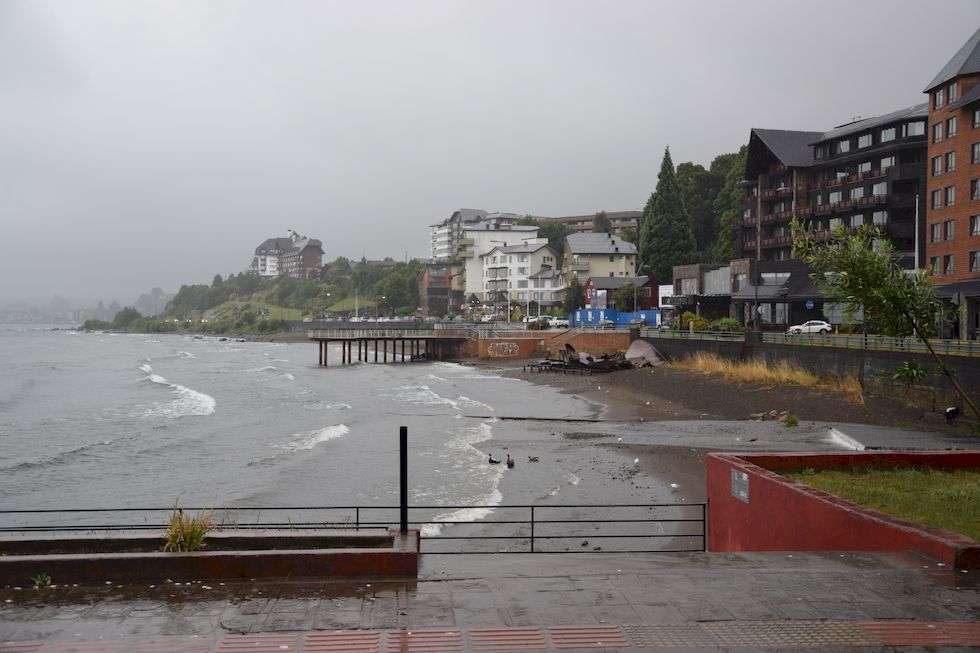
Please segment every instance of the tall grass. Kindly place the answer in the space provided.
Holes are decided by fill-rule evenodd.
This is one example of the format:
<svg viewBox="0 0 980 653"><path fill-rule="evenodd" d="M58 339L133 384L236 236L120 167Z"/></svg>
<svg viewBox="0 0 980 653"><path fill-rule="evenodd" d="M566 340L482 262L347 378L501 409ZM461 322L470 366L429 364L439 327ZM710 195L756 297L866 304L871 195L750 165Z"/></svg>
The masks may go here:
<svg viewBox="0 0 980 653"><path fill-rule="evenodd" d="M213 511L201 512L196 515L188 515L175 503L174 508L170 516L167 527L164 533L164 543L162 549L167 552L176 552L197 551L203 549L206 545L204 540L207 534L214 526L212 515Z"/></svg>
<svg viewBox="0 0 980 653"><path fill-rule="evenodd" d="M841 394L849 401L856 403L863 403L862 387L856 378L833 375L817 375L794 364L784 360L775 365L771 365L764 360L758 358L741 362L726 360L716 354L708 352L699 352L694 355L674 362L673 365L706 374L715 374L723 376L727 380L742 383L754 383L766 385L775 385L788 384L825 389Z"/></svg>
<svg viewBox="0 0 980 653"><path fill-rule="evenodd" d="M980 541L980 469L946 470L920 466L891 469L860 468L853 470L811 470L785 475L794 480L815 487L857 504L918 523L959 533Z"/></svg>

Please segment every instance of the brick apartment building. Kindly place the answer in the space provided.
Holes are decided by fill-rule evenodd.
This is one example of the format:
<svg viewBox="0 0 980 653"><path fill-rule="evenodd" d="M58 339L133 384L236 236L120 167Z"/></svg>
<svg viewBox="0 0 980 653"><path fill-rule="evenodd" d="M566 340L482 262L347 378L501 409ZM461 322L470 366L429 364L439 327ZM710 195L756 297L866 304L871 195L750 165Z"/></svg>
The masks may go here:
<svg viewBox="0 0 980 653"><path fill-rule="evenodd" d="M927 191L926 227L927 235L926 253L938 287L937 294L959 308L959 320L946 335L980 340L980 29L978 29L925 88L928 98L929 139L928 150L929 172Z"/></svg>
<svg viewBox="0 0 980 653"><path fill-rule="evenodd" d="M284 274L292 278L303 279L319 272L322 266L323 249L321 241L301 236L290 229L286 238L269 238L255 249L250 269L254 273L267 277L274 277Z"/></svg>

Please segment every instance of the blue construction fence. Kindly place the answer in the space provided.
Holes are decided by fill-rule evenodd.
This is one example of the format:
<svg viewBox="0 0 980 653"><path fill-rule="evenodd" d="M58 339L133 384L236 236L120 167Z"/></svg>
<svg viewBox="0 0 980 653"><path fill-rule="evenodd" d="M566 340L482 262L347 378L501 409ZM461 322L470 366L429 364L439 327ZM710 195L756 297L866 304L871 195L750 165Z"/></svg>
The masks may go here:
<svg viewBox="0 0 980 653"><path fill-rule="evenodd" d="M660 326L660 309L643 310L635 312L620 312L614 309L596 309L582 308L574 311L570 316L570 326L605 326L611 324L617 326L637 325L636 320L643 320L642 326Z"/></svg>

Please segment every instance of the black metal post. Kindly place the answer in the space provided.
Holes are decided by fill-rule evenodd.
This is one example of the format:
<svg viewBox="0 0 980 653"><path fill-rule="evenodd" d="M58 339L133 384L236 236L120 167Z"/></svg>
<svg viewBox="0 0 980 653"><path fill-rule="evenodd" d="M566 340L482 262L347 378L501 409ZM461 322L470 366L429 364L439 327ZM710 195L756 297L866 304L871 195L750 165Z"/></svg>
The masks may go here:
<svg viewBox="0 0 980 653"><path fill-rule="evenodd" d="M408 431L407 426L400 426L400 532L403 534L407 533L408 527L408 488L407 469Z"/></svg>

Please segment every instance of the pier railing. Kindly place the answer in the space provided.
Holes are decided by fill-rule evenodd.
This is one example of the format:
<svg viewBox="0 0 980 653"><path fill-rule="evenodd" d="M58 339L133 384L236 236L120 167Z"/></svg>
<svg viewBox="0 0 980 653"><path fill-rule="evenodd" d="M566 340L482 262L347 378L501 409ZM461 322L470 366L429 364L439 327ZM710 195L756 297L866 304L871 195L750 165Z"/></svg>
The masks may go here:
<svg viewBox="0 0 980 653"><path fill-rule="evenodd" d="M678 504L481 505L409 505L409 527L420 529L424 553L455 554L492 553L633 552L685 552L706 550L706 503ZM297 506L291 507L249 507L183 508L185 512L212 511L216 529L279 529L330 530L391 529L399 527L399 506ZM95 534L125 531L163 531L170 508L113 508L109 509L46 509L0 510L0 549L4 538L47 538L80 533Z"/></svg>

